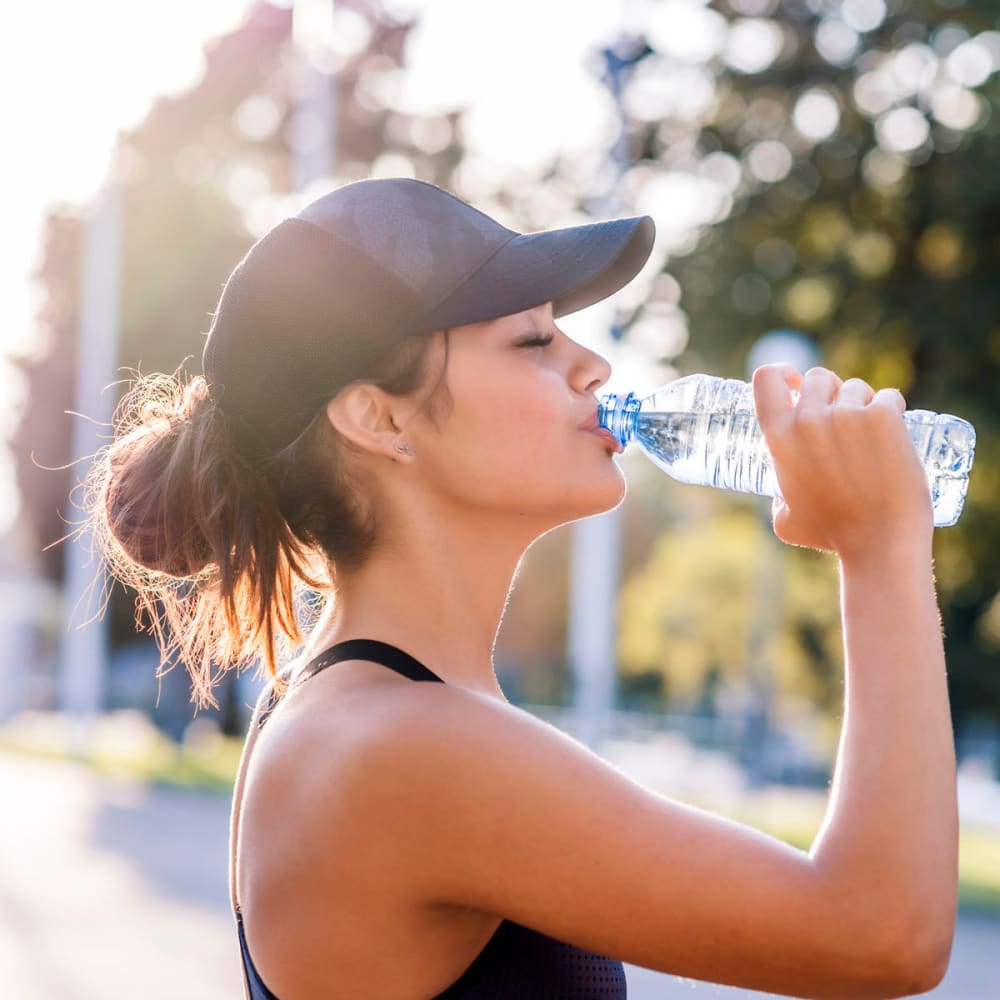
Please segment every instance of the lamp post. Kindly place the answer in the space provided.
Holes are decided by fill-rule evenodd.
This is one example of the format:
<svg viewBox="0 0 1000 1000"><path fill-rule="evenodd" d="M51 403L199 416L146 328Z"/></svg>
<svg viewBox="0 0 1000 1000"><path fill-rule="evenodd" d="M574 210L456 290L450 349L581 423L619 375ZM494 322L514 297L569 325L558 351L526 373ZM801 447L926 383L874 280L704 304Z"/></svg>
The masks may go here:
<svg viewBox="0 0 1000 1000"><path fill-rule="evenodd" d="M110 425L114 404L109 388L114 382L118 350L122 238L122 195L117 154L113 156L106 180L95 196L86 226L82 262L80 319L78 332L72 455L77 458L92 455L105 443L106 429ZM109 616L101 614L107 585L106 569L95 552L91 551L92 539L85 536L66 548L63 592L64 626L60 643L58 693L59 707L72 718L70 739L74 752L83 752L90 745L94 719L103 707L109 655Z"/></svg>
<svg viewBox="0 0 1000 1000"><path fill-rule="evenodd" d="M751 703L748 708L744 744L744 762L751 784L763 784L768 778L768 749L774 688L773 674L768 659L768 648L781 626L781 608L785 574L785 546L773 536L770 524L770 498L763 498L757 507L761 514L757 558L752 589L750 622L747 646L747 670L751 693ZM820 362L817 346L797 330L783 329L769 332L757 340L748 352L746 364L747 378L763 364L788 363L803 373Z"/></svg>
<svg viewBox="0 0 1000 1000"><path fill-rule="evenodd" d="M616 665L616 610L618 591L621 526L620 509L577 521L572 525L567 646L567 654L573 679L573 708L576 736L598 754L609 733L611 708L614 701ZM602 51L605 64L603 80L613 95L619 119L619 133L611 151L612 179L606 194L591 207L596 214L610 219L619 211L619 180L630 160L622 101L624 84L633 67L650 52L644 41L629 38Z"/></svg>

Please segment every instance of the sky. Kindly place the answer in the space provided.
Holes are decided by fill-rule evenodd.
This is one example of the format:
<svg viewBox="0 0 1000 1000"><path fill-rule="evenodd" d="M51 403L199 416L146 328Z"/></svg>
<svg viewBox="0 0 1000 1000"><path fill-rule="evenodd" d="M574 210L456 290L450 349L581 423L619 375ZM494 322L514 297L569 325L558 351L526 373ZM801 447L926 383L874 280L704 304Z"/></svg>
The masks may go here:
<svg viewBox="0 0 1000 1000"><path fill-rule="evenodd" d="M17 30L0 35L0 98L4 118L3 179L7 191L4 236L0 249L0 350L21 342L29 332L36 302L27 276L37 261L39 228L47 205L63 200L84 206L101 184L117 132L140 123L155 97L185 90L196 82L203 66L202 47L207 39L236 27L252 5L251 0L181 0L137 4L132 0L43 0L20 7ZM601 87L588 76L582 62L587 45L608 37L622 22L623 3L580 5L571 0L506 0L489 5L453 0L385 0L388 9L423 14L411 48L411 95L415 107L427 110L474 102L476 109L471 125L483 153L501 152L506 159L529 166L543 158L549 146L576 135L583 144L593 131L593 108L585 98L602 101ZM511 53L516 53L517 73L512 73ZM478 37L490 44L468 44Z"/></svg>
<svg viewBox="0 0 1000 1000"><path fill-rule="evenodd" d="M18 6L17 29L0 34L0 104L4 125L0 154L5 192L4 235L0 245L0 535L8 527L16 509L13 470L2 444L12 431L20 386L1 358L12 352L31 351L39 297L29 275L39 262L41 229L46 209L62 201L86 210L101 186L118 132L140 123L156 97L182 91L196 83L202 70L204 42L239 25L253 0L177 0L137 3L132 0L39 0ZM470 142L485 159L495 157L526 169L543 160L553 147L584 148L602 140L607 128L607 96L583 63L588 49L617 33L643 0L581 4L574 0L510 0L472 4L464 0L383 0L387 10L422 15L408 52L407 99L415 110L438 110L470 103L475 109L469 120Z"/></svg>
<svg viewBox="0 0 1000 1000"><path fill-rule="evenodd" d="M35 303L27 277L37 260L39 228L47 206L57 201L84 204L101 182L117 132L141 122L155 96L185 89L196 81L202 66L201 46L205 39L238 23L248 4L245 0L173 0L169 5L110 0L84 2L42 2L19 5L17 31L6 30L0 37L0 100L3 106L3 180L6 191L4 240L0 247L0 344L18 343L28 332Z"/></svg>
<svg viewBox="0 0 1000 1000"><path fill-rule="evenodd" d="M637 71L624 98L630 115L639 120L695 120L713 101L714 83L707 62L716 57L738 72L756 73L770 65L782 46L782 32L765 16L777 0L733 0L745 16L729 22L705 0L398 0L379 0L390 13L419 18L405 53L406 72L391 76L392 105L417 115L464 109L461 194L495 215L489 189L499 175L519 174L542 202L553 194L532 180L557 151L591 185L589 165L608 156L616 129L616 109L594 71L594 51L625 33L642 31L664 60L648 74ZM24 389L3 356L33 349L38 294L29 277L39 262L41 229L47 208L60 201L85 211L100 188L117 135L141 122L156 98L189 89L201 77L205 42L239 26L254 0L36 0L19 6L15 29L0 34L0 177L4 186L4 228L0 248L0 536L15 512L13 472L4 448ZM692 249L701 228L723 219L732 207L734 190L747 170L761 184L780 180L791 166L791 154L780 142L763 141L750 148L745 165L720 151L696 164L631 169L625 183L632 193L628 207L607 203L601 215L651 214L657 222L656 244L645 269L613 301L627 306L645 303L653 280L659 283L654 310L632 327L627 345L613 346L607 336L611 303L603 303L563 321L569 334L608 354L614 367L610 388L652 391L673 373L650 364L643 342L653 343L661 356L668 341L679 355L687 339L687 320L677 305L680 286L661 270L670 255ZM861 111L873 120L885 164L921 144L930 118L910 100L917 91L937 119L955 130L971 127L983 103L972 90L1000 68L1000 32L986 32L974 39L953 25L936 33L933 45L906 45L881 67L858 78L853 98ZM845 0L816 28L815 45L833 65L852 58L861 34L876 28L888 11L884 0ZM834 97L815 86L797 99L792 119L803 143L819 142L836 130L839 114ZM364 44L358 16L334 0L298 0L298 8L334 9L336 45ZM408 164L389 154L372 164L374 173L404 173ZM260 204L265 229L280 219L267 217L278 206Z"/></svg>
<svg viewBox="0 0 1000 1000"><path fill-rule="evenodd" d="M30 349L39 295L29 277L39 261L41 228L47 207L60 201L85 206L100 185L118 131L141 122L155 96L185 89L196 81L202 66L202 45L206 39L238 24L248 6L247 0L172 0L168 3L137 3L126 0L38 0L21 5L0 37L0 111L4 125L0 148L0 167L4 193L4 232L0 247L0 354ZM9 525L17 506L12 464L2 444L13 428L13 408L19 386L0 362L0 535Z"/></svg>

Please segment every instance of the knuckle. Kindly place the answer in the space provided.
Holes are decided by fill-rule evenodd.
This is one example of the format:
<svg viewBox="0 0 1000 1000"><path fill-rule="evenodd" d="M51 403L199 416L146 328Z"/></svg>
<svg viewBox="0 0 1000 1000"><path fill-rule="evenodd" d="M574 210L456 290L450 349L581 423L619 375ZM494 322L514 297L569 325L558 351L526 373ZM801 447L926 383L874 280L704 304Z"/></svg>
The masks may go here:
<svg viewBox="0 0 1000 1000"><path fill-rule="evenodd" d="M828 419L828 415L825 411L813 408L806 408L798 411L795 422L798 429L801 433L807 436L814 436L820 432Z"/></svg>
<svg viewBox="0 0 1000 1000"><path fill-rule="evenodd" d="M861 406L843 405L838 407L831 412L831 422L837 433L856 434L856 430L862 427L864 422L864 410Z"/></svg>
<svg viewBox="0 0 1000 1000"><path fill-rule="evenodd" d="M902 420L901 413L894 407L880 405L869 407L870 417L875 426L882 430L888 430L896 427L902 424Z"/></svg>

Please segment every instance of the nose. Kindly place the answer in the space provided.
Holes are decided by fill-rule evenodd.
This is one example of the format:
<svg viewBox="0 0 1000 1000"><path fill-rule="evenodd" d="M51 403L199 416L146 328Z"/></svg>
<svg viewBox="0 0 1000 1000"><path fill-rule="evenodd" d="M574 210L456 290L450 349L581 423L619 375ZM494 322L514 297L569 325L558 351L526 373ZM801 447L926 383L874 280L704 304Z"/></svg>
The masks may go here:
<svg viewBox="0 0 1000 1000"><path fill-rule="evenodd" d="M610 379L611 365L602 355L578 343L573 367L570 378L571 384L576 391L585 394L592 394Z"/></svg>

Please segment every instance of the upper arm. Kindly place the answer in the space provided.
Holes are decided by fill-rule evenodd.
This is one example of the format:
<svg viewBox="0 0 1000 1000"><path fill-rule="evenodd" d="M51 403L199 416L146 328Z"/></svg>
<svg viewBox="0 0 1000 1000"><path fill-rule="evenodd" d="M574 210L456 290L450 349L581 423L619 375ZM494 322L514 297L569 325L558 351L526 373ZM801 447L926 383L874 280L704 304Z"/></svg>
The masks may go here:
<svg viewBox="0 0 1000 1000"><path fill-rule="evenodd" d="M359 750L350 790L338 789L337 801L349 796L353 824L370 832L369 850L384 851L415 897L431 904L456 904L495 914L594 952L673 974L804 996L843 996L846 983L861 997L860 984L880 984L883 997L891 971L885 952L892 935L885 904L874 889L868 901L828 883L808 855L750 828L673 801L639 785L569 737L517 708L466 692L416 684L406 708L393 712Z"/></svg>

